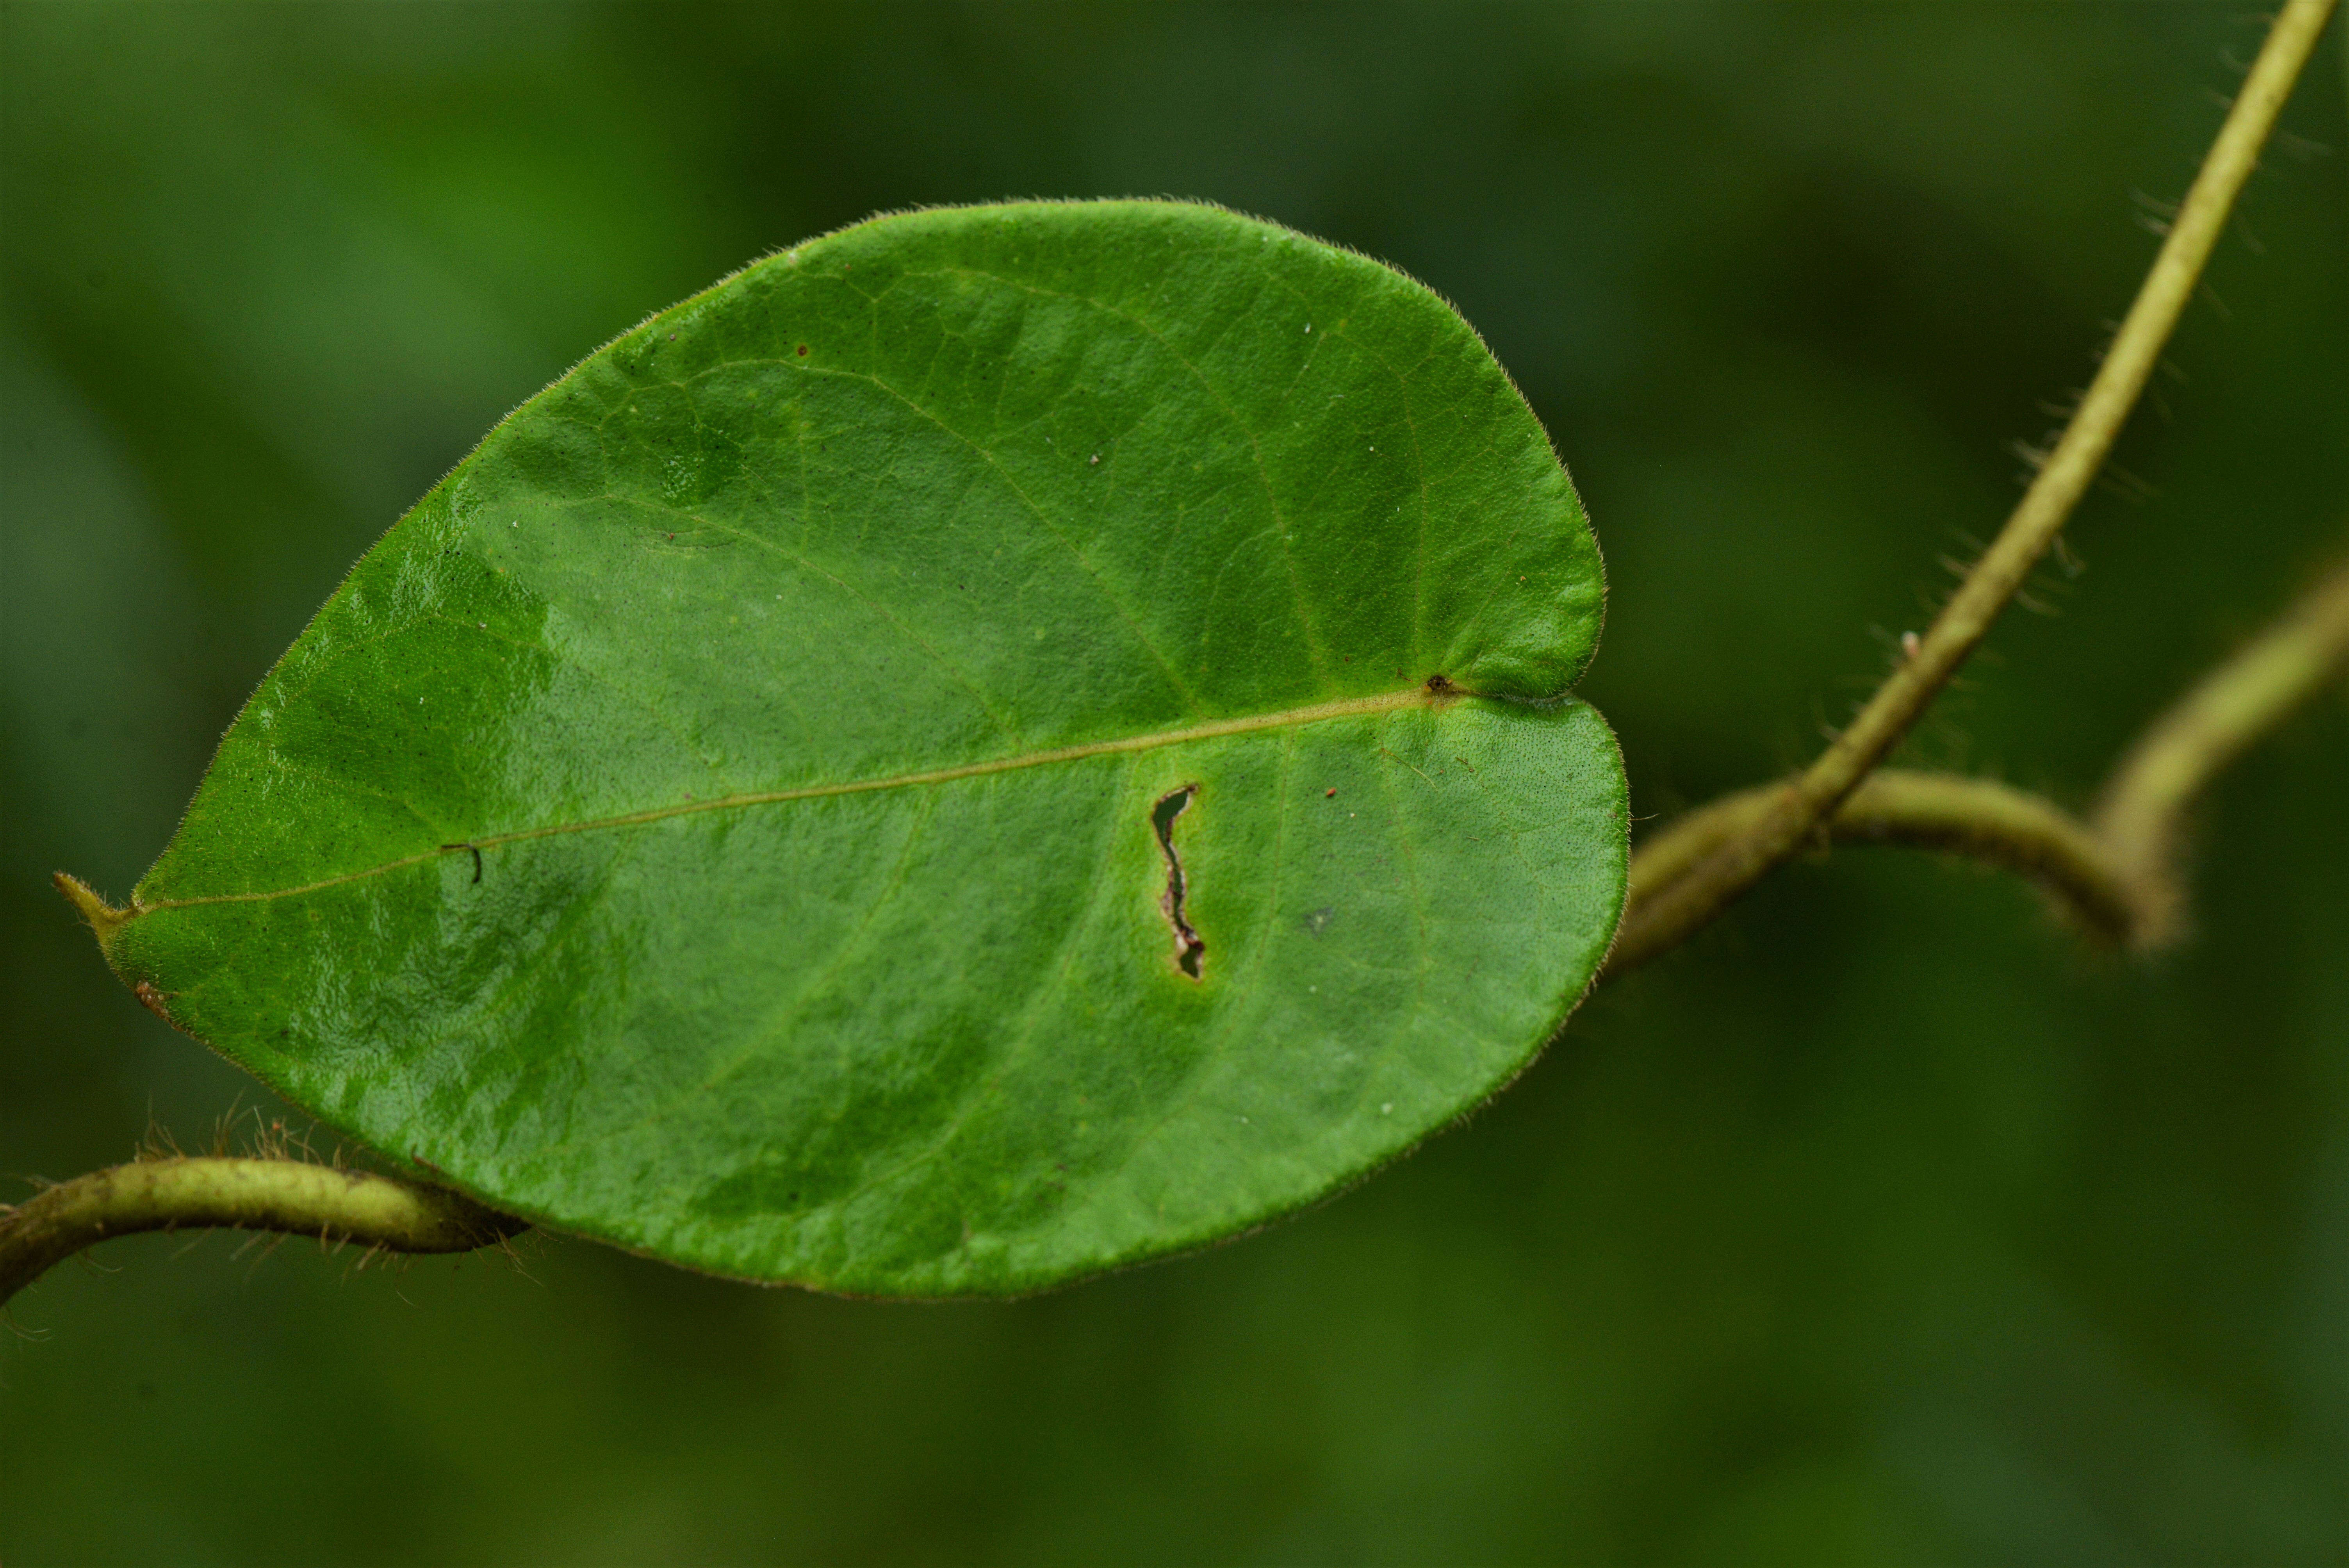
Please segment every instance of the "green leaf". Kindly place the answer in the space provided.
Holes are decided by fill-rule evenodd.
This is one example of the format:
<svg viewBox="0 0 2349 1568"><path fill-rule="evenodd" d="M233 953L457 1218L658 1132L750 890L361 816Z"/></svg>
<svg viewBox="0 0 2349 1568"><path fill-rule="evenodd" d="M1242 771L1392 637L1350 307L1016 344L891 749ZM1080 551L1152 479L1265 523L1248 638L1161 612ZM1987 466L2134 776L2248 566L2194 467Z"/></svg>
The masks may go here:
<svg viewBox="0 0 2349 1568"><path fill-rule="evenodd" d="M1611 936L1625 887L1626 794L1610 731L1569 689L1594 647L1604 598L1599 558L1571 487L1532 414L1466 324L1426 289L1374 263L1268 225L1192 204L1012 205L884 217L769 259L627 333L508 418L370 552L268 676L229 733L180 830L128 908L98 917L111 961L150 1004L324 1119L400 1162L538 1222L722 1274L903 1295L1017 1292L1227 1235L1331 1192L1475 1107L1524 1067L1587 987Z"/></svg>

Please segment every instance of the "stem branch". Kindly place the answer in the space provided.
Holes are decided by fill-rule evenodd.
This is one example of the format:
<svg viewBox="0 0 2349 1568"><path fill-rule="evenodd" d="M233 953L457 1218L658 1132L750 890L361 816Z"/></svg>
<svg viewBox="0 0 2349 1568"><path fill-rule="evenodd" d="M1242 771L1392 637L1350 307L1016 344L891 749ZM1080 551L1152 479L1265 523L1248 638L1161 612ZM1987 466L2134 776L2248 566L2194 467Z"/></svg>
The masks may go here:
<svg viewBox="0 0 2349 1568"><path fill-rule="evenodd" d="M49 1188L21 1205L0 1207L0 1304L67 1256L112 1237L143 1232L216 1226L317 1236L323 1241L354 1241L384 1250L411 1253L457 1253L492 1244L527 1227L524 1222L484 1208L460 1194L372 1173L283 1159L173 1157L110 1167Z"/></svg>
<svg viewBox="0 0 2349 1568"><path fill-rule="evenodd" d="M2114 770L2091 820L2121 877L2137 885L2147 910L2138 940L2150 946L2174 935L2182 906L2173 870L2185 810L2209 781L2312 695L2349 669L2349 562L2344 562L2300 599L2286 614L2206 677L2150 726Z"/></svg>
<svg viewBox="0 0 2349 1568"><path fill-rule="evenodd" d="M2349 669L2349 562L2344 562L2239 652L2204 677L2154 721L2115 769L2097 811L2085 823L2043 797L1988 779L1881 768L1858 783L1824 826L1832 841L1898 843L1952 852L2029 876L2066 906L2084 927L2104 937L2150 950L2179 935L2184 898L2174 864L2184 815L2202 789L2256 740ZM1740 791L1688 813L1640 843L1633 856L1626 923L1768 815L1791 786L1782 781ZM1618 959L1608 965L1610 976L1628 966Z"/></svg>
<svg viewBox="0 0 2349 1568"><path fill-rule="evenodd" d="M1845 800L1825 827L1834 843L1899 844L1954 853L2028 876L2058 899L2095 934L2116 940L2130 939L2141 922L2137 888L2119 874L2109 854L2085 824L2041 796L1995 781L1927 771L1883 769L1869 776ZM1630 902L1634 909L1767 813L1786 786L1774 782L1732 794L1692 811L1641 843L1633 857Z"/></svg>
<svg viewBox="0 0 2349 1568"><path fill-rule="evenodd" d="M1979 643L2051 544L2101 466L2140 393L2196 284L2233 202L2332 9L2333 0L2287 0L2090 387L2018 507L1908 658L1809 769L1775 790L1751 824L1726 838L1652 897L1627 912L1610 967L1627 970L1679 944L1814 836L1897 743Z"/></svg>

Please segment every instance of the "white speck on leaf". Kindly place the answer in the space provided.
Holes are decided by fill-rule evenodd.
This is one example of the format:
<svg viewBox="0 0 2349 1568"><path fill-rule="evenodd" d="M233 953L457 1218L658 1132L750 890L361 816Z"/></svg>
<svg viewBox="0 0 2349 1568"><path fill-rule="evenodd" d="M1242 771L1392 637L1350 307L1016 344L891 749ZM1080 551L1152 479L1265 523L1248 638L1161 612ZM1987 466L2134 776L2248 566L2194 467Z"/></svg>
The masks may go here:
<svg viewBox="0 0 2349 1568"><path fill-rule="evenodd" d="M1391 1114L1393 1109L1393 1102L1383 1102L1381 1107L1381 1115Z"/></svg>

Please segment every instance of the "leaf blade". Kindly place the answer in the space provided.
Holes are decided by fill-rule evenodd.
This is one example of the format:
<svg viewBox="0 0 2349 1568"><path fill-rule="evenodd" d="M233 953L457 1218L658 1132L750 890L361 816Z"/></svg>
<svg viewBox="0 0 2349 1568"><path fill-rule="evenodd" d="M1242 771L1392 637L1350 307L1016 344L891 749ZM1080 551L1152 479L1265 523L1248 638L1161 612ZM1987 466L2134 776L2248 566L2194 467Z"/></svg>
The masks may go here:
<svg viewBox="0 0 2349 1568"><path fill-rule="evenodd" d="M1571 1006L1602 956L1622 895L1622 778L1604 722L1564 693L1595 643L1601 591L1595 548L1548 442L1473 333L1431 294L1372 263L1208 208L1127 203L971 210L880 220L761 264L619 339L508 419L368 556L254 696L110 952L121 970L170 995L173 1016L337 1125L533 1217L719 1272L899 1295L1015 1291L1213 1238L1308 1202L1401 1151L1506 1081ZM1183 785L1198 790L1173 833L1205 968L1184 974L1152 810ZM1412 1071L1366 1101L1371 1035Z"/></svg>

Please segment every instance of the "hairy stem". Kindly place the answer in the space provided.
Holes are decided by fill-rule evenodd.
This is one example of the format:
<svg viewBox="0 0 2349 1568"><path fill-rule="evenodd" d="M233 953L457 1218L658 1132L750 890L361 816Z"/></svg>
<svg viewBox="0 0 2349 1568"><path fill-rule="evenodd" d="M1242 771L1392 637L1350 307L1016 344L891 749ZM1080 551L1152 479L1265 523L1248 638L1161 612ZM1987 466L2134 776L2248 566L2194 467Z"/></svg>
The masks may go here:
<svg viewBox="0 0 2349 1568"><path fill-rule="evenodd" d="M2090 932L2142 948L2158 947L2179 935L2184 900L2173 864L2185 813L2202 789L2251 744L2349 669L2349 562L2344 562L2237 654L2205 676L2152 723L2114 771L2096 813L2085 823L2042 797L1991 780L1901 769L1879 769L1859 783L1824 826L1835 842L1897 843L1952 852L2027 875L2062 903ZM1778 782L1732 794L1689 813L1641 842L1632 860L1627 925L1640 911L1767 815L1789 786ZM1609 975L1629 966L1610 961Z"/></svg>
<svg viewBox="0 0 2349 1568"><path fill-rule="evenodd" d="M2104 462L2195 287L2229 211L2332 9L2333 0L2287 0L2090 387L2014 512L1909 656L1816 762L1797 777L1776 788L1756 818L1626 914L1610 966L1627 970L1679 944L1809 840L1889 753L1982 638L2053 542Z"/></svg>
<svg viewBox="0 0 2349 1568"><path fill-rule="evenodd" d="M211 1227L279 1232L405 1253L450 1253L487 1246L526 1228L525 1222L491 1211L457 1193L366 1172L284 1159L173 1157L110 1167L47 1189L23 1204L0 1208L0 1304L62 1259L107 1239L142 1232Z"/></svg>
<svg viewBox="0 0 2349 1568"><path fill-rule="evenodd" d="M2148 911L2137 938L2148 946L2168 939L2177 930L2182 900L2175 891L2174 861L2186 809L2209 780L2309 697L2349 669L2349 563L2342 564L2297 602L2285 614L2206 677L2148 727L2111 775L2091 820L2120 877L2136 885Z"/></svg>
<svg viewBox="0 0 2349 1568"><path fill-rule="evenodd" d="M2116 940L2129 940L2143 918L2137 887L2120 875L2106 848L2080 820L2041 796L1992 780L1925 771L1887 769L1873 773L1845 799L1825 829L1836 843L1891 843L1948 851L2017 872L2036 882L2097 934ZM1730 795L1689 813L1639 845L1632 862L1630 903L1635 909L1766 814L1785 787L1775 782Z"/></svg>

